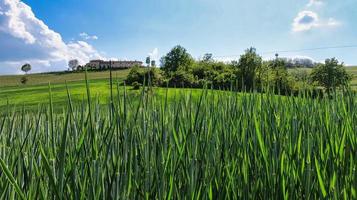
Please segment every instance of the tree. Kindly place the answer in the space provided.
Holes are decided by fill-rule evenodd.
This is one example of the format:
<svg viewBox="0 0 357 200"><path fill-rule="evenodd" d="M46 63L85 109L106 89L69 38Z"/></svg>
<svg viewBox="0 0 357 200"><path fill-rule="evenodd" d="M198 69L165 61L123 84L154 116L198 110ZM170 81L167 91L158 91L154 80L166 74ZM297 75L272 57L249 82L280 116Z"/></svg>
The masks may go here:
<svg viewBox="0 0 357 200"><path fill-rule="evenodd" d="M280 93L285 94L291 90L290 80L289 80L291 77L288 72L287 67L287 63L285 59L281 59L277 57L277 58L270 63L270 66L272 70L271 77L272 75L272 81L274 85L275 90Z"/></svg>
<svg viewBox="0 0 357 200"><path fill-rule="evenodd" d="M22 71L25 72L26 75L31 69L31 65L29 64L24 64L21 68Z"/></svg>
<svg viewBox="0 0 357 200"><path fill-rule="evenodd" d="M329 93L331 89L336 89L337 87L344 86L348 85L352 77L347 73L342 62L340 65L339 62L336 58L331 58L333 59L326 59L324 64L320 64L315 68L313 70L311 74L311 79L319 85L325 88Z"/></svg>
<svg viewBox="0 0 357 200"><path fill-rule="evenodd" d="M26 84L28 82L28 78L26 77L27 73L31 70L31 65L29 64L24 64L21 68L21 69L25 74L25 76L20 79L20 81L22 84Z"/></svg>
<svg viewBox="0 0 357 200"><path fill-rule="evenodd" d="M73 59L74 60L70 60L68 63L69 68L73 71L75 71L79 65L79 63L77 59Z"/></svg>
<svg viewBox="0 0 357 200"><path fill-rule="evenodd" d="M140 67L136 65L137 66L133 66L130 71L126 79L126 83L130 85L135 82L143 83L142 82L143 76L141 72L140 71Z"/></svg>
<svg viewBox="0 0 357 200"><path fill-rule="evenodd" d="M194 61L192 57L188 52L187 54L187 50L181 46L175 46L168 54L163 57L162 57L161 61L163 69L164 70L166 74L172 74L178 70L179 68L182 70L187 71L190 66L194 63Z"/></svg>
<svg viewBox="0 0 357 200"><path fill-rule="evenodd" d="M146 59L146 63L148 67L150 67L151 59L149 55Z"/></svg>
<svg viewBox="0 0 357 200"><path fill-rule="evenodd" d="M211 53L208 53L204 54L204 55L202 59L203 62L213 62L213 54Z"/></svg>
<svg viewBox="0 0 357 200"><path fill-rule="evenodd" d="M245 51L245 54L242 55L239 60L238 65L237 65L239 69L238 73L238 77L242 78L242 83L244 87L248 90L254 89L253 88L256 77L256 73L262 66L262 58L256 53L256 49L252 47Z"/></svg>

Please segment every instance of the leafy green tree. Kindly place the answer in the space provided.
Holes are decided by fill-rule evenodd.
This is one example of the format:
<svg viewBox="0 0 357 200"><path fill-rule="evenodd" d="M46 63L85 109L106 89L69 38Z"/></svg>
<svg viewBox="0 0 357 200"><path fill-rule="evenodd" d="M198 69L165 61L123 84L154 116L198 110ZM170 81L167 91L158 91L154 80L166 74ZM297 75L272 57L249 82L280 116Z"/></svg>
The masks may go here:
<svg viewBox="0 0 357 200"><path fill-rule="evenodd" d="M272 74L274 78L273 80L274 82L275 90L284 93L290 91L290 85L289 80L290 74L288 73L287 66L287 62L283 59L276 58L271 64L272 71L273 73Z"/></svg>
<svg viewBox="0 0 357 200"><path fill-rule="evenodd" d="M256 53L256 49L252 47L248 49L247 49L244 54L240 57L238 64L239 71L238 72L238 77L241 78L241 81L244 87L248 90L249 90L253 89L255 82L256 77L256 73L262 66L262 58Z"/></svg>
<svg viewBox="0 0 357 200"><path fill-rule="evenodd" d="M311 79L319 85L325 88L329 93L331 89L335 89L338 87L342 86L346 86L350 82L352 77L347 73L342 62L340 65L339 62L336 58L332 58L330 59L326 59L324 64L320 64L315 68L313 70L311 74Z"/></svg>
<svg viewBox="0 0 357 200"><path fill-rule="evenodd" d="M26 84L28 82L28 78L26 76L27 74L31 69L32 68L30 64L24 64L21 68L21 69L25 74L25 76L20 79L20 81L22 84Z"/></svg>
<svg viewBox="0 0 357 200"><path fill-rule="evenodd" d="M176 46L166 55L161 59L162 67L166 74L170 75L177 71L179 69L187 71L192 64L194 63L194 59L192 57L187 51L186 49L181 46L177 45L179 46Z"/></svg>
<svg viewBox="0 0 357 200"><path fill-rule="evenodd" d="M21 68L22 71L25 72L26 75L29 71L31 71L32 68L30 64L24 64Z"/></svg>
<svg viewBox="0 0 357 200"><path fill-rule="evenodd" d="M138 66L133 66L130 71L126 79L126 83L130 85L135 82L142 83L142 77L143 79L142 75L143 76L140 71L140 67Z"/></svg>

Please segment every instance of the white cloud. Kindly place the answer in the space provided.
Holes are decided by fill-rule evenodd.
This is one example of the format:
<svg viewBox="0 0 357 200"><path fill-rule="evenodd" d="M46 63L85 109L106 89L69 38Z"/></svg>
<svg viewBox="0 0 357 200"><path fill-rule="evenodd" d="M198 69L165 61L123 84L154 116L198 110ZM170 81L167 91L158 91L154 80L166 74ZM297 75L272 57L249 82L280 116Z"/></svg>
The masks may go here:
<svg viewBox="0 0 357 200"><path fill-rule="evenodd" d="M85 40L96 40L99 38L95 35L90 35L84 32L83 32L79 34L80 37Z"/></svg>
<svg viewBox="0 0 357 200"><path fill-rule="evenodd" d="M154 48L148 55L150 56L151 60L153 60L158 61L159 59L159 52L158 48Z"/></svg>
<svg viewBox="0 0 357 200"><path fill-rule="evenodd" d="M318 6L320 6L324 4L324 1L322 0L309 0L309 4L308 2L307 7Z"/></svg>
<svg viewBox="0 0 357 200"><path fill-rule="evenodd" d="M311 11L303 11L299 13L298 14L294 20L293 25L293 31L296 32L309 30L313 28L314 27L318 26L318 24L319 18L317 14Z"/></svg>
<svg viewBox="0 0 357 200"><path fill-rule="evenodd" d="M102 58L101 54L91 45L83 41L72 41L68 43L64 42L60 34L51 29L42 21L36 17L31 8L20 0L0 0L0 13L0 74L5 73L14 73L18 72L17 68L22 64L26 62L32 64L34 72L62 70L67 68L67 61L74 58L78 59L81 64L87 63L89 59Z"/></svg>
<svg viewBox="0 0 357 200"><path fill-rule="evenodd" d="M320 19L318 14L312 11L301 11L295 18L293 22L292 27L293 32L299 32L308 31L314 28L333 27L340 25L340 22L339 22L333 18L329 18L328 20L322 20Z"/></svg>

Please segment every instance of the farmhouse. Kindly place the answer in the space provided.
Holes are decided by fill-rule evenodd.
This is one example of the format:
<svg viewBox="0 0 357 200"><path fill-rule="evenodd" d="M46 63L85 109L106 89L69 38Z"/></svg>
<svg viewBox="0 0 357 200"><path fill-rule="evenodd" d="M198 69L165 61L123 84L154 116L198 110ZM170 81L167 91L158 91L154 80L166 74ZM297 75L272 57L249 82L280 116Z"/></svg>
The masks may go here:
<svg viewBox="0 0 357 200"><path fill-rule="evenodd" d="M139 61L109 61L97 60L93 60L91 61L84 66L89 69L100 70L111 69L109 68L116 69L125 69L130 68L136 65L142 66L143 64L143 62Z"/></svg>

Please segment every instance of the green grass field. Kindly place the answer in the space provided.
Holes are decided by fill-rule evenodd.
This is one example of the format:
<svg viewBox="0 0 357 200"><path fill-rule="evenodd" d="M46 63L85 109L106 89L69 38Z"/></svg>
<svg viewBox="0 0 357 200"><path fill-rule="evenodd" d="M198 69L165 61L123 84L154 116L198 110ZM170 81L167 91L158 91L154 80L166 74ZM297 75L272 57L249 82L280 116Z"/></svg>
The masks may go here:
<svg viewBox="0 0 357 200"><path fill-rule="evenodd" d="M84 80L84 72L80 72L76 73L53 73L45 74L47 73L41 74L28 74L28 81L26 85L20 84L20 80L23 75L18 75L0 76L0 88L7 87L14 87L18 88L18 87L22 88L35 85L42 85L47 84L51 81L51 84L63 84L65 81L70 82L76 82ZM101 72L88 72L88 77L90 80L105 79L109 78L109 71L103 71ZM113 71L113 77L116 79L122 80L126 78L130 70L126 69L127 70L123 70Z"/></svg>
<svg viewBox="0 0 357 200"><path fill-rule="evenodd" d="M266 199L357 199L357 194L357 161L357 126L353 122L357 121L357 105L355 93L337 95L331 98L316 99L297 97L287 97L271 94L250 94L212 90L159 88L135 90L116 84L122 82L128 71L114 72L113 101L110 96L109 72L90 73L89 85L85 83L83 73L57 75L31 75L29 84L25 86L17 86L18 76L7 77L0 88L0 199ZM48 80L54 80L49 93ZM68 81L68 94L66 85L63 81Z"/></svg>
<svg viewBox="0 0 357 200"><path fill-rule="evenodd" d="M62 84L53 88L53 104L49 104L35 112L18 112L12 109L0 109L0 199L267 199L356 199L357 126L353 122L357 121L357 106L355 93L320 99L284 97L272 94L253 94L205 90L154 89L154 93L150 92L125 90L121 87L113 93L113 103L109 101L107 81L91 81L90 91L100 92L102 104L85 95L80 97L86 99L82 104L72 103L76 90L86 92L86 86L80 83L71 84L69 99ZM47 86L29 86L30 92L34 90L40 93L42 101L49 99ZM55 114L52 109L63 105L63 110ZM68 103L58 104L57 99L63 99Z"/></svg>
<svg viewBox="0 0 357 200"><path fill-rule="evenodd" d="M12 106L17 106L17 109L21 109L24 105L29 110L36 110L40 104L49 104L49 83L51 83L51 89L55 106L55 110L61 110L67 102L66 86L65 81L71 93L74 102L81 102L84 98L86 94L85 83L85 72L80 73L68 73L46 74L32 74L28 75L29 82L25 85L21 84L20 81L21 75L5 76L0 76L0 109L5 107L8 104ZM102 72L88 72L88 79L90 79L91 91L94 98L97 96L100 102L106 102L109 96L109 71L104 71ZM117 71L113 71L113 82L122 84L130 70L121 70ZM128 90L130 94L136 94L138 91L131 91L129 86ZM116 90L116 85L114 89Z"/></svg>

